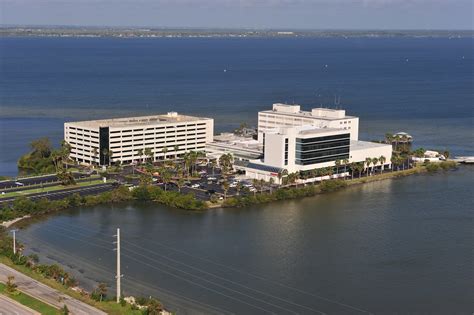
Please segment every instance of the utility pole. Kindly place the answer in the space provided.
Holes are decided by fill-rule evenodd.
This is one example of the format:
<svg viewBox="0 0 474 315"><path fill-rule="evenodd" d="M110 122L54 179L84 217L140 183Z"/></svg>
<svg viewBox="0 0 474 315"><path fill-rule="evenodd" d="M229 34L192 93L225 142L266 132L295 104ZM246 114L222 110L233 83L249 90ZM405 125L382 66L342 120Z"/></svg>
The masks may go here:
<svg viewBox="0 0 474 315"><path fill-rule="evenodd" d="M116 241L117 262L116 265L117 268L116 273L116 302L118 303L120 302L121 294L121 280L122 274L121 276L120 256L120 228L117 228Z"/></svg>
<svg viewBox="0 0 474 315"><path fill-rule="evenodd" d="M18 230L11 230L11 231L13 234L13 253L16 254L16 231Z"/></svg>

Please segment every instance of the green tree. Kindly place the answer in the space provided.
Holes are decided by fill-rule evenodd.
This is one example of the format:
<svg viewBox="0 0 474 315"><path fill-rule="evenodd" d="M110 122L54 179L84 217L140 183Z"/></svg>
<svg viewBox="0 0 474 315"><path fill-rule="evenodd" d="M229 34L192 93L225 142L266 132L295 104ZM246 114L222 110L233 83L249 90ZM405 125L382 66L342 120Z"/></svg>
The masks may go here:
<svg viewBox="0 0 474 315"><path fill-rule="evenodd" d="M11 275L7 277L6 287L6 291L10 293L14 293L16 291L17 287L16 283L14 281L14 276L11 276Z"/></svg>
<svg viewBox="0 0 474 315"><path fill-rule="evenodd" d="M167 155L168 149L167 147L164 147L162 148L163 160L166 160L167 159Z"/></svg>
<svg viewBox="0 0 474 315"><path fill-rule="evenodd" d="M33 154L40 156L42 158L48 157L50 154L52 150L52 146L50 140L46 137L42 137L31 142L30 145L33 151Z"/></svg>
<svg viewBox="0 0 474 315"><path fill-rule="evenodd" d="M147 315L160 315L163 310L163 306L160 302L155 299L150 299L147 304Z"/></svg>
<svg viewBox="0 0 474 315"><path fill-rule="evenodd" d="M154 152L153 152L152 148L145 148L144 153L147 157L148 160L149 158L150 163L153 163L154 156Z"/></svg>
<svg viewBox="0 0 474 315"><path fill-rule="evenodd" d="M96 289L97 295L99 296L99 300L101 303L106 296L107 292L107 285L104 283L99 283Z"/></svg>
<svg viewBox="0 0 474 315"><path fill-rule="evenodd" d="M160 176L163 182L165 187L165 191L167 191L167 186L170 181L171 181L172 175L168 169L164 167L161 167L159 171Z"/></svg>
<svg viewBox="0 0 474 315"><path fill-rule="evenodd" d="M275 180L272 176L271 178L270 176L269 183L270 194L272 194L273 190L273 186L275 182Z"/></svg>
<svg viewBox="0 0 474 315"><path fill-rule="evenodd" d="M372 162L372 159L369 157L368 157L365 159L365 163L367 172L367 176L369 176L369 172L370 166Z"/></svg>
<svg viewBox="0 0 474 315"><path fill-rule="evenodd" d="M179 192L181 192L181 188L184 186L185 182L185 180L180 176L176 182L178 189Z"/></svg>
<svg viewBox="0 0 474 315"><path fill-rule="evenodd" d="M110 151L106 148L105 147L102 151L103 158L102 165L105 165L106 157L108 156L109 152Z"/></svg>
<svg viewBox="0 0 474 315"><path fill-rule="evenodd" d="M94 147L92 150L93 160L94 163L97 163L98 155L98 148Z"/></svg>
<svg viewBox="0 0 474 315"><path fill-rule="evenodd" d="M227 198L227 194L230 186L227 180L223 180L225 181L223 182L221 188L223 189L224 193L224 200L228 199Z"/></svg>
<svg viewBox="0 0 474 315"><path fill-rule="evenodd" d="M381 165L381 173L383 173L384 167L386 161L386 157L382 155L377 159L380 161Z"/></svg>
<svg viewBox="0 0 474 315"><path fill-rule="evenodd" d="M61 313L62 315L66 315L70 314L70 312L66 304L65 303L61 311Z"/></svg>
<svg viewBox="0 0 474 315"><path fill-rule="evenodd" d="M377 157L373 157L375 158L372 158L372 162L373 168L372 166L372 171L375 175L376 171L376 167L379 161Z"/></svg>
<svg viewBox="0 0 474 315"><path fill-rule="evenodd" d="M142 162L143 157L144 153L144 150L141 148L137 150L137 154L139 158L139 162Z"/></svg>
<svg viewBox="0 0 474 315"><path fill-rule="evenodd" d="M175 145L174 148L175 156L175 160L179 159L178 158L179 145Z"/></svg>

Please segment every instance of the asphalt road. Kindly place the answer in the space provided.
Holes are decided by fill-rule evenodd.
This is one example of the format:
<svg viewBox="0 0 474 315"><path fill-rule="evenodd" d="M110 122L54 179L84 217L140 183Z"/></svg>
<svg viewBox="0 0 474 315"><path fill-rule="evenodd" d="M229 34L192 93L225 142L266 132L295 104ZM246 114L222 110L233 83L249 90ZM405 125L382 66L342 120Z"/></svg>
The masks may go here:
<svg viewBox="0 0 474 315"><path fill-rule="evenodd" d="M62 293L35 280L3 264L0 264L0 281L6 282L8 276L12 275L15 277L14 281L17 285L19 290L35 298L60 309L66 304L71 313L75 315L106 315L106 313Z"/></svg>
<svg viewBox="0 0 474 315"><path fill-rule="evenodd" d="M111 190L115 187L109 183L99 184L91 186L81 187L70 189L57 190L52 192L32 194L25 196L32 200L36 200L44 197L51 200L55 200L62 199L72 194L77 193L82 196L101 193L107 191ZM5 203L12 202L16 197L9 197L0 199L0 204Z"/></svg>
<svg viewBox="0 0 474 315"><path fill-rule="evenodd" d="M0 294L0 315L39 315L41 314L21 304L10 298Z"/></svg>
<svg viewBox="0 0 474 315"><path fill-rule="evenodd" d="M5 189L25 186L34 185L38 185L42 183L44 184L57 182L58 180L57 176L54 174L49 174L51 175L46 175L33 177L14 180L12 180L0 181L0 190L4 190ZM76 172L73 173L74 178L82 178L80 177L85 175L84 174ZM22 183L19 186L18 183Z"/></svg>

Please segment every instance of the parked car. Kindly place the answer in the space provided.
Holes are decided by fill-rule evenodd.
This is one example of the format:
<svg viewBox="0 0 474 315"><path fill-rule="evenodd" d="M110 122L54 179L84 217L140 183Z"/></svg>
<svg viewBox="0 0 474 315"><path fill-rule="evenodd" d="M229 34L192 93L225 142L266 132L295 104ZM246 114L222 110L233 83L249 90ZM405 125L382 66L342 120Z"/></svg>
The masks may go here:
<svg viewBox="0 0 474 315"><path fill-rule="evenodd" d="M192 188L200 188L200 184L198 183L194 183L196 184L192 184L191 187Z"/></svg>
<svg viewBox="0 0 474 315"><path fill-rule="evenodd" d="M207 177L207 180L212 181L218 180L216 179L218 178L214 177L210 176L212 177Z"/></svg>

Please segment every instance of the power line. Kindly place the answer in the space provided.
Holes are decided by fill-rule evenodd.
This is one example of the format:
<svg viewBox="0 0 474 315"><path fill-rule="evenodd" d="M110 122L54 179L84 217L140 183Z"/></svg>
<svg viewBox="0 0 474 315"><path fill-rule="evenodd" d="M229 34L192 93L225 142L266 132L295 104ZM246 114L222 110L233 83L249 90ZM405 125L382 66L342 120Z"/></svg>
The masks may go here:
<svg viewBox="0 0 474 315"><path fill-rule="evenodd" d="M293 305L299 307L318 313L323 314L325 313L316 309L282 298L281 298L272 294L268 293L262 291L236 282L217 275L195 267L166 256L158 254L148 249L144 248L140 246L124 240L123 242L160 257L195 270L199 272L203 273L244 288L261 294ZM180 269L174 267L170 267L171 268L192 276L193 277L206 281L218 286L222 287L220 284L216 284L209 280L203 278L199 276L194 275ZM140 253L138 253L127 248L123 250L129 251L138 255L153 260L150 258ZM73 231L75 233L86 236L85 234L79 232ZM168 267L170 265L160 262L157 263L164 265ZM226 287L224 288L228 290L233 290ZM250 297L254 300L256 298ZM260 299L257 300L261 301Z"/></svg>
<svg viewBox="0 0 474 315"><path fill-rule="evenodd" d="M136 288L141 287L147 289L152 288L158 292L162 291L166 294L177 300L184 299L190 301L187 303L194 303L199 305L202 307L213 309L222 313L233 314L233 313L215 306L207 304L165 289L163 288L151 285L145 285L140 283L141 280L128 275L123 279L128 281L128 279L136 281L135 283L131 283L126 286L129 287L134 287ZM34 238L23 236L22 235L22 239L28 239L34 242L41 243L40 246L48 248L48 252L49 251L55 252L57 256L65 256L64 251L60 251ZM76 257L73 259L82 261L81 265L88 265L94 267L103 272L109 274L113 277L113 272L99 265L83 259ZM178 306L180 305L174 303L170 303Z"/></svg>
<svg viewBox="0 0 474 315"><path fill-rule="evenodd" d="M210 291L226 297L240 302L244 304L248 305L266 312L271 313L271 312L261 307L255 305L234 297L225 294L211 288L206 287L206 286L180 276L168 271L164 270L152 265L146 263L134 258L134 257L124 254L122 255L137 262L158 270L162 272L170 275L174 277L195 285ZM87 242L86 243L93 246L101 248L110 250L109 248L95 244ZM68 235L62 235L65 237L79 241L85 242L77 238L72 237ZM49 231L61 234L60 232L52 230ZM244 295L246 295L235 290L232 290L239 293ZM267 304L272 305L272 304L264 301L263 302ZM184 271L180 272L188 273ZM296 314L295 312L289 311ZM193 277L198 277L197 275ZM251 298L253 297L247 296ZM176 269L178 268L173 268Z"/></svg>
<svg viewBox="0 0 474 315"><path fill-rule="evenodd" d="M202 261L207 262L226 269L255 278L260 280L265 281L304 295L313 297L331 303L357 311L363 313L372 314L371 312L352 305L341 302L310 292L297 288L288 285L272 279L243 270L211 260L211 259L201 257L194 255L182 250L177 249L160 242L154 240L148 242L170 250ZM79 229L105 235L106 234L84 227L80 227ZM74 228L78 228L76 225ZM66 225L73 226L68 224Z"/></svg>

